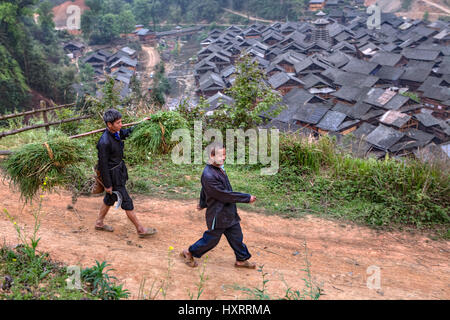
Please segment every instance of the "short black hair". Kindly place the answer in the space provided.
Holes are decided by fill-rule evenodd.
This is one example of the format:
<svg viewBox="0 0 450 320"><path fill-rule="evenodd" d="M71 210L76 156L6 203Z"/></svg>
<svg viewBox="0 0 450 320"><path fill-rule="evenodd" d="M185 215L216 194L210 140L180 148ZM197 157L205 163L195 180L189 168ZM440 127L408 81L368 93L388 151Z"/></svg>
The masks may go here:
<svg viewBox="0 0 450 320"><path fill-rule="evenodd" d="M105 112L103 116L103 119L105 122L106 125L108 122L113 123L117 120L121 119L122 118L122 114L117 110L112 108Z"/></svg>

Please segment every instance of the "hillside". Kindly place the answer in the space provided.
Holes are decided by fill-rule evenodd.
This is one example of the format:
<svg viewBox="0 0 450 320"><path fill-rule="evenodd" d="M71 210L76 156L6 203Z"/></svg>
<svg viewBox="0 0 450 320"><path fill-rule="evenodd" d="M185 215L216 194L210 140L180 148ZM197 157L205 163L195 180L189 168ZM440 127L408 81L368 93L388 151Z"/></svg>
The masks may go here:
<svg viewBox="0 0 450 320"><path fill-rule="evenodd" d="M433 21L438 19L440 17L450 16L450 2L447 0L366 0L365 3L368 6L374 3L378 3L380 5L382 12L391 12L395 13L399 16L407 17L413 19L422 19L425 12L429 12L429 20Z"/></svg>
<svg viewBox="0 0 450 320"><path fill-rule="evenodd" d="M67 21L68 17L67 10L70 5L77 6L80 8L80 12L82 15L84 11L89 9L89 7L85 4L85 0L77 0L73 1L67 1L60 4L56 6L52 9L54 17L53 21L54 21L56 29L63 29L67 27Z"/></svg>
<svg viewBox="0 0 450 320"><path fill-rule="evenodd" d="M74 98L74 92L71 87L75 80L76 74L76 67L70 64L59 43L64 40L66 35L56 32L52 17L51 4L47 2L39 3L35 1L23 1L16 0L0 3L0 113L5 113L12 110L36 107L33 103L39 95L41 95L58 103L72 102ZM39 13L39 18L33 19L33 13Z"/></svg>

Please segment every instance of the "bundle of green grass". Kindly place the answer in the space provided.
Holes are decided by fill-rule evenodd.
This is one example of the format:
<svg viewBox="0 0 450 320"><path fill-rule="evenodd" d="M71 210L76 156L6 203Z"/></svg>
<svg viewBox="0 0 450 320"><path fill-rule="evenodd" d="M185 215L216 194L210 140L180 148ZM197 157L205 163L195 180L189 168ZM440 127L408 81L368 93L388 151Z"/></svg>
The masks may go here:
<svg viewBox="0 0 450 320"><path fill-rule="evenodd" d="M14 151L6 160L3 166L11 184L19 189L22 198L29 202L37 195L39 191L51 191L57 187L62 187L73 191L81 189L88 179L86 173L91 161L89 154L86 153L86 147L79 141L71 139L65 136L60 136L49 139L46 143L33 143L27 144Z"/></svg>
<svg viewBox="0 0 450 320"><path fill-rule="evenodd" d="M187 128L188 126L187 120L177 111L161 111L152 115L150 120L143 122L136 127L128 141L130 149L135 159L130 159L138 162L147 158L151 154L166 154L170 152L175 143L171 141L172 132L177 129Z"/></svg>

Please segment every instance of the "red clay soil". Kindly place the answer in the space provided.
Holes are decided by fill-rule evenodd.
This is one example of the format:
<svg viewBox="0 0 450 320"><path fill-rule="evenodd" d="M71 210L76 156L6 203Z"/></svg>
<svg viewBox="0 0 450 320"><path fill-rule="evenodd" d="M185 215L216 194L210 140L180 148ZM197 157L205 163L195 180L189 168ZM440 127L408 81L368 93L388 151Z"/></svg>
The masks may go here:
<svg viewBox="0 0 450 320"><path fill-rule="evenodd" d="M444 240L434 241L423 235L397 232L380 232L352 224L332 221L312 216L300 219L286 219L275 216L268 216L240 210L244 240L258 265L264 264L264 271L268 273L268 294L273 297L283 296L286 290L283 280L294 290L305 288L303 279L306 275L304 242L306 241L311 273L315 284L323 290L322 299L450 299L450 243ZM185 265L178 255L180 251L198 239L205 229L204 212L195 211L196 201L167 200L143 196L134 196L138 217L145 225L157 228L158 232L153 238L140 239L123 211L111 209L105 222L116 229L113 233L93 230L102 197L80 197L75 205L75 210L67 209L72 200L69 193L45 195L42 208L43 215L39 232L39 251L50 253L51 258L69 265L93 266L96 260L109 262L115 270L112 274L116 276L132 294L131 299L137 299L141 282L145 277L146 283L144 293L148 294L152 283L167 279L169 247L173 246L169 283L165 299L189 299L189 292L197 294L196 285L199 281L199 268L193 269ZM236 287L256 288L261 286L261 273L256 270L235 269L234 264L234 255L224 236L218 246L207 254L205 290L200 299L245 299L249 297ZM3 212L5 208L30 235L33 227L32 210L36 209L36 205L23 207L16 192L11 191L7 185L0 183L0 241L12 246L18 243L16 231ZM380 268L381 289L368 289L367 282L369 275L366 270L372 265Z"/></svg>
<svg viewBox="0 0 450 320"><path fill-rule="evenodd" d="M57 28L64 27L66 26L68 14L67 16L67 8L72 5L73 6L74 5L80 7L81 13L80 11L81 15L85 10L89 10L89 7L85 4L85 0L78 0L72 1L70 0L52 8L52 11L54 16L53 21L54 21Z"/></svg>

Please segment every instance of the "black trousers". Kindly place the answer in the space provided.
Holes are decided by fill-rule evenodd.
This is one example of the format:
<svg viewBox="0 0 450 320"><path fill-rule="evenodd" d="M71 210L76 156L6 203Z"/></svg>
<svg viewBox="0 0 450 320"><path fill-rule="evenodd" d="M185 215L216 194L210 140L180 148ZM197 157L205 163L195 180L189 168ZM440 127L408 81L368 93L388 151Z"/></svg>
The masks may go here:
<svg viewBox="0 0 450 320"><path fill-rule="evenodd" d="M126 189L125 186L113 186L113 191L118 191L121 193L122 197L122 201L121 208L124 210L130 211L134 210L134 207L133 202ZM117 200L117 195L113 193L112 195L108 193L106 193L103 200L106 205L109 206L113 206L114 204L118 199Z"/></svg>
<svg viewBox="0 0 450 320"><path fill-rule="evenodd" d="M251 256L246 246L243 242L243 235L240 223L237 223L230 227L225 229L220 229L208 230L204 233L202 238L189 247L189 251L194 257L199 258L207 252L214 248L219 242L223 233L225 235L231 247L234 251L237 261L243 261L248 260Z"/></svg>

